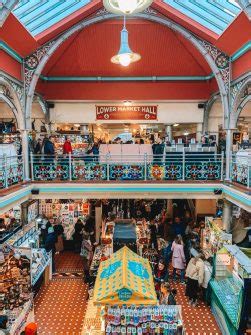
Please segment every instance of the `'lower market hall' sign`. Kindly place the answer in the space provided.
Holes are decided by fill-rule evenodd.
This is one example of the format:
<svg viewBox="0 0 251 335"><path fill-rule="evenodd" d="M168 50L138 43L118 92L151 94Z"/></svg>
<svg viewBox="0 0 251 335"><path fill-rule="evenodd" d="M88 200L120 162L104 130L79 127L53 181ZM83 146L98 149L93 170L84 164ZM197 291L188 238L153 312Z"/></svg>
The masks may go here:
<svg viewBox="0 0 251 335"><path fill-rule="evenodd" d="M96 106L96 119L99 120L157 120L157 112L158 106L148 106L144 105L146 106Z"/></svg>

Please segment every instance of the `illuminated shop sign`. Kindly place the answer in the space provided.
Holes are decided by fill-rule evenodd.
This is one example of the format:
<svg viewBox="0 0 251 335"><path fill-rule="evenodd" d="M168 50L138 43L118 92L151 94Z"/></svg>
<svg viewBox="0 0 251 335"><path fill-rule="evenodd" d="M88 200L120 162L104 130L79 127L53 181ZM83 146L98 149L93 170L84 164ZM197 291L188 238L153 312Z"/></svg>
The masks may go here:
<svg viewBox="0 0 251 335"><path fill-rule="evenodd" d="M96 106L96 120L157 120L157 114L158 106Z"/></svg>

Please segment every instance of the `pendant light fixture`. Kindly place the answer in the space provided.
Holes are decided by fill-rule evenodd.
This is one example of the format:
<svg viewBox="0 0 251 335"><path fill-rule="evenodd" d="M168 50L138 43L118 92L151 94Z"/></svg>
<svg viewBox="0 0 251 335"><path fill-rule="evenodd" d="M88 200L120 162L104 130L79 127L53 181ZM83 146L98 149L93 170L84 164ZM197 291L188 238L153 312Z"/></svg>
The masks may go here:
<svg viewBox="0 0 251 335"><path fill-rule="evenodd" d="M103 2L104 6L108 12L111 12L116 14L129 15L141 12L145 9L150 6L153 1L154 0L103 0Z"/></svg>
<svg viewBox="0 0 251 335"><path fill-rule="evenodd" d="M124 18L124 24L123 28L121 32L121 41L120 48L118 54L112 57L111 60L112 63L119 64L125 67L129 66L131 63L139 61L141 58L141 56L137 53L132 52L132 51L129 46L128 39L128 32L126 28L125 17Z"/></svg>

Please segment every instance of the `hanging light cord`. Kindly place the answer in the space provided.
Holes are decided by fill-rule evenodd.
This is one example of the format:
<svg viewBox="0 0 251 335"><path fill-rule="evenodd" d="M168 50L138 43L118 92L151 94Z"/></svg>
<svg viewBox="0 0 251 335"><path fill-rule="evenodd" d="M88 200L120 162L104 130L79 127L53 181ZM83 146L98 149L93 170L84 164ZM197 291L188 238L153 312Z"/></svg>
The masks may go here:
<svg viewBox="0 0 251 335"><path fill-rule="evenodd" d="M122 28L126 29L126 16L124 14L124 27Z"/></svg>

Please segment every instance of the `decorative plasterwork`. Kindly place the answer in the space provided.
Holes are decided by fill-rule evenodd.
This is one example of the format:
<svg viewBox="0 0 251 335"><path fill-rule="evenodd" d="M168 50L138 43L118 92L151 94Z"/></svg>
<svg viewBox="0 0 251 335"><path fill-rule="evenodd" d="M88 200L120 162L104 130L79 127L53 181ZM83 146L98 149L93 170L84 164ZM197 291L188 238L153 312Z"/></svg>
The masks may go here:
<svg viewBox="0 0 251 335"><path fill-rule="evenodd" d="M43 57L50 49L55 42L53 41L52 41L48 43L39 48L32 54L25 58L25 63L24 61L25 67L25 72L24 70L25 78L25 89L27 93L28 93L31 81L33 77L35 71L40 61Z"/></svg>
<svg viewBox="0 0 251 335"><path fill-rule="evenodd" d="M230 85L231 79L230 60L230 57L220 50L206 41L202 40L201 41L202 46L208 51L208 52L213 59L220 73L225 86L226 92L229 92Z"/></svg>

